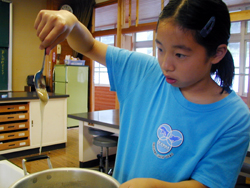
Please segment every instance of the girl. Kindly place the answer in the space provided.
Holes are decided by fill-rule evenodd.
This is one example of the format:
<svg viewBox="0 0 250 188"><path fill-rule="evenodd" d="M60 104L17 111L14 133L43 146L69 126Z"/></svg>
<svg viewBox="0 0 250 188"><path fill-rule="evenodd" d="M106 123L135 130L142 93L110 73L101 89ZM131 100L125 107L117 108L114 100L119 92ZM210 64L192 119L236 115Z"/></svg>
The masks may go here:
<svg viewBox="0 0 250 188"><path fill-rule="evenodd" d="M160 15L157 27L156 43L158 48L158 60L150 56L109 46L94 40L89 31L70 13L66 11L41 11L35 22L37 34L41 41L40 49L46 49L47 53L59 43L67 38L69 45L75 50L107 66L112 91L117 91L120 107L120 132L114 173L114 177L122 184L120 188L157 187L190 187L194 188L215 187L234 187L235 183L248 148L250 119L248 108L237 94L230 89L234 73L234 67L232 57L227 48L228 41L230 36L230 19L227 7L221 0L170 0ZM215 77L215 81L211 76Z"/></svg>

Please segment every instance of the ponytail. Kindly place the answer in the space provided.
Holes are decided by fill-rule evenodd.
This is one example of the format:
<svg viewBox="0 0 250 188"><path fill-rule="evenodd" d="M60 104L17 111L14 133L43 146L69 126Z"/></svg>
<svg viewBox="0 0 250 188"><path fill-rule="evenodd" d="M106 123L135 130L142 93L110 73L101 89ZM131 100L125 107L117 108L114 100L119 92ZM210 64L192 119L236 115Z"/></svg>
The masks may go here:
<svg viewBox="0 0 250 188"><path fill-rule="evenodd" d="M222 93L225 89L226 90L228 91L232 85L232 83L234 75L234 63L233 58L229 50L227 50L227 52L223 59L218 63L217 64L213 64L210 72L212 73L210 74L215 74L215 78L216 82L217 80L219 81L219 85L223 88Z"/></svg>

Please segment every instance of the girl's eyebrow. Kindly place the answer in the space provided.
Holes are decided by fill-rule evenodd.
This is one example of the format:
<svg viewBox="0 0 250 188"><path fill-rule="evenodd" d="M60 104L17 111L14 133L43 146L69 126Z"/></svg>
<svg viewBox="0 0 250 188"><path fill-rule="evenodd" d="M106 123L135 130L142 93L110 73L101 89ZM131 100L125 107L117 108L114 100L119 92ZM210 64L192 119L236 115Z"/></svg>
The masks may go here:
<svg viewBox="0 0 250 188"><path fill-rule="evenodd" d="M177 48L187 51L192 51L192 49L184 45L174 45L173 48ZM162 44L158 39L154 39L156 40L154 41L160 45L162 45Z"/></svg>
<svg viewBox="0 0 250 188"><path fill-rule="evenodd" d="M187 51L192 51L192 49L184 45L174 45L173 48L177 48Z"/></svg>
<svg viewBox="0 0 250 188"><path fill-rule="evenodd" d="M161 45L163 44L157 39L155 39L155 42Z"/></svg>

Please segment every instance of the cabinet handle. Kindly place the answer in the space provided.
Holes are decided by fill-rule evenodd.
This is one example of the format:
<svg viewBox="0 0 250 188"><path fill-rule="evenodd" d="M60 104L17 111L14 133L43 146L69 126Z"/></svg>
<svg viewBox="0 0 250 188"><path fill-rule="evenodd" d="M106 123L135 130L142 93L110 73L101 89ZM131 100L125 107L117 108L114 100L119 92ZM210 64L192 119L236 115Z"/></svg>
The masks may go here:
<svg viewBox="0 0 250 188"><path fill-rule="evenodd" d="M8 137L12 137L16 135L8 135Z"/></svg>
<svg viewBox="0 0 250 188"><path fill-rule="evenodd" d="M8 128L14 128L14 126L8 126Z"/></svg>
<svg viewBox="0 0 250 188"><path fill-rule="evenodd" d="M16 109L13 107L10 107L6 109L11 110Z"/></svg>

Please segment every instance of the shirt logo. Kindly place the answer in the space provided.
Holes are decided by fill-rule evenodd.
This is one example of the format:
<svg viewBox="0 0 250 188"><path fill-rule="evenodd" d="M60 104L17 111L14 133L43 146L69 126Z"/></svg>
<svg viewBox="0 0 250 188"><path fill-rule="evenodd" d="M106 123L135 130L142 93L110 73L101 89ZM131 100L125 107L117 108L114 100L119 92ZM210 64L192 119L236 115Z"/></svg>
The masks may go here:
<svg viewBox="0 0 250 188"><path fill-rule="evenodd" d="M169 153L172 149L174 147L180 147L183 142L183 134L178 130L172 130L171 126L167 124L161 124L157 130L157 134L158 140L156 144L154 142L153 145L153 150L155 155L160 158L168 158L174 155L172 154L168 156L159 155L157 152L157 151L161 154L165 154Z"/></svg>

